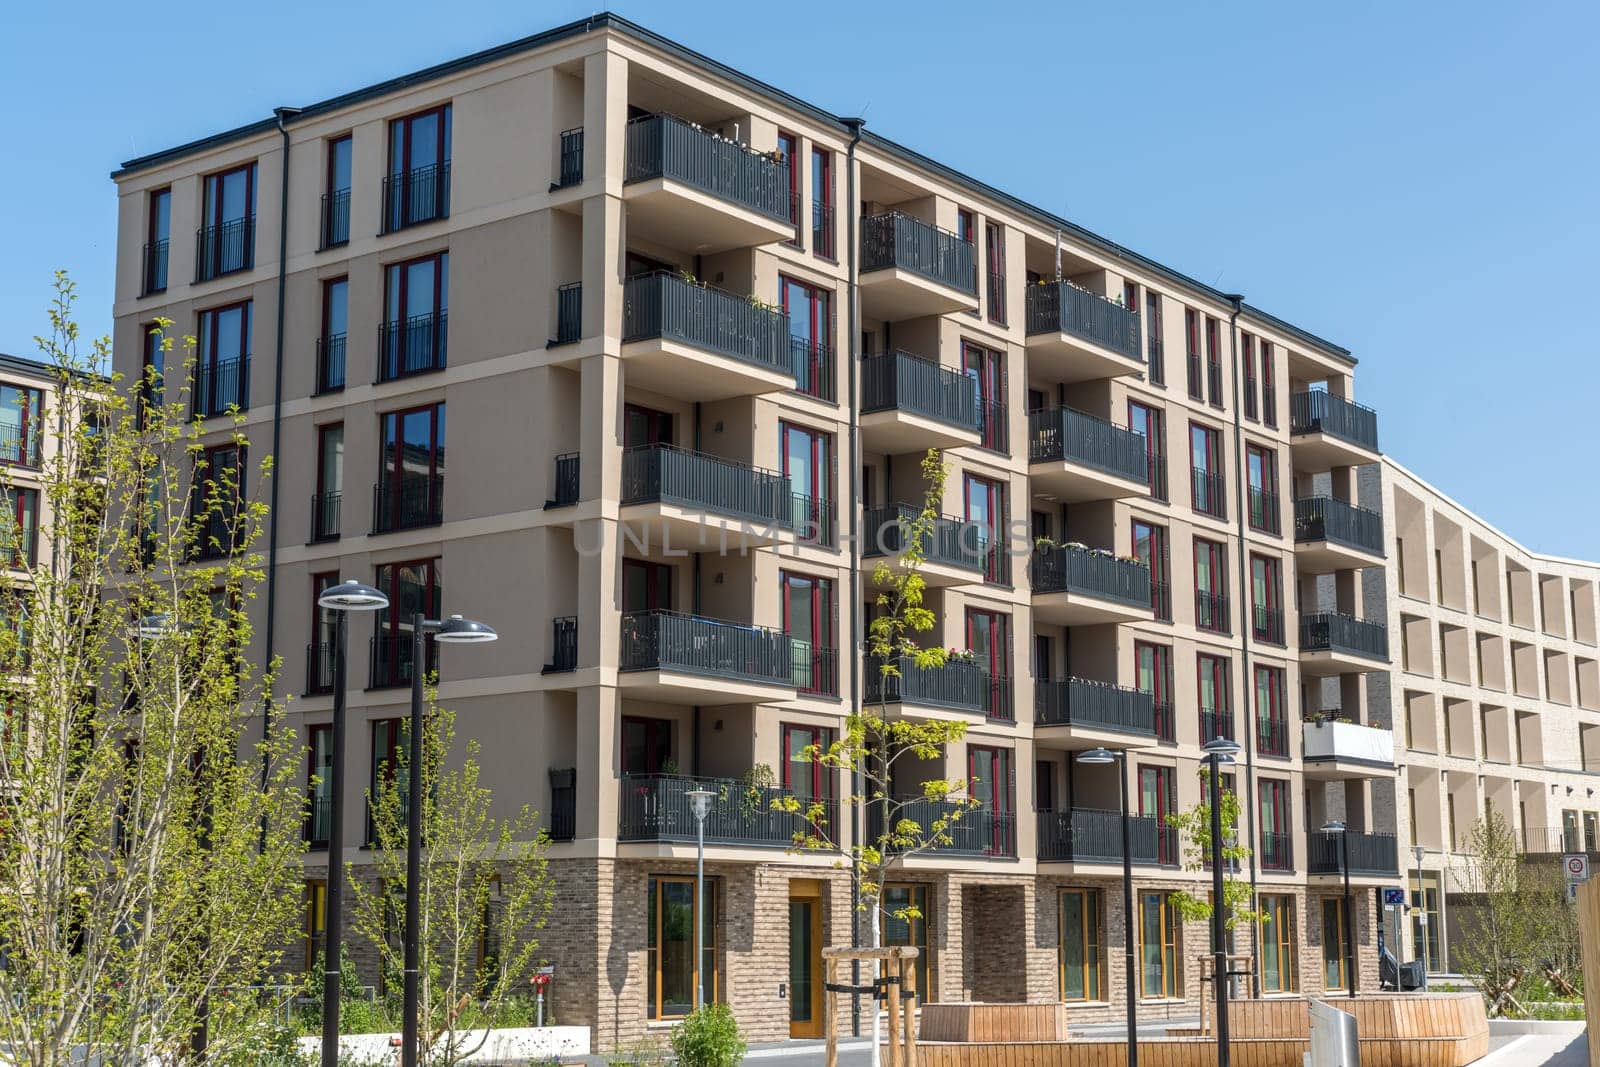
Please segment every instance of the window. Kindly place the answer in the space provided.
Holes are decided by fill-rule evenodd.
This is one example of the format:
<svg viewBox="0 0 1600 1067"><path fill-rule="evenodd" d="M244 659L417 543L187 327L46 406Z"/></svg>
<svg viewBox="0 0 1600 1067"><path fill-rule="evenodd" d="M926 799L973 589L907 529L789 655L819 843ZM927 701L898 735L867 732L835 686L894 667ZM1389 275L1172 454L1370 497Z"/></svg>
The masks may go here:
<svg viewBox="0 0 1600 1067"><path fill-rule="evenodd" d="M670 565L624 558L622 571L623 585L623 599L622 610L625 614L655 611L671 611L674 600L672 593L673 572Z"/></svg>
<svg viewBox="0 0 1600 1067"><path fill-rule="evenodd" d="M326 905L326 881L321 879L310 879L305 882L304 902L305 906L305 969L308 974L316 968L324 945Z"/></svg>
<svg viewBox="0 0 1600 1067"><path fill-rule="evenodd" d="M807 725L783 724L781 728L784 762L781 778L781 785L806 804L819 801L829 805L825 820L830 821L835 817L831 805L835 798L836 771L818 761L804 758L805 749L813 748L820 753L826 753L834 740L834 731L826 727ZM832 826L824 826L824 834L831 836Z"/></svg>
<svg viewBox="0 0 1600 1067"><path fill-rule="evenodd" d="M437 558L409 562L384 564L377 567L375 585L389 597L390 606L377 612L376 634L373 643L371 688L407 686L411 681L413 649L412 618L419 612L426 618L440 619L442 592ZM425 671L433 674L437 669L437 644L425 641Z"/></svg>
<svg viewBox="0 0 1600 1067"><path fill-rule="evenodd" d="M791 639L795 688L805 693L834 695L838 693L837 649L835 592L833 579L785 571L779 576L784 589L782 629Z"/></svg>
<svg viewBox="0 0 1600 1067"><path fill-rule="evenodd" d="M695 960L696 880L692 877L650 876L647 893L647 1020L684 1018L693 1009L695 986L701 982L702 969L706 976L704 987L707 1003L720 1001L722 993L718 963L718 883L713 879L705 880L701 959Z"/></svg>
<svg viewBox="0 0 1600 1067"><path fill-rule="evenodd" d="M447 364L448 253L441 252L385 267L385 315L380 338L379 381L388 381L416 374L443 369Z"/></svg>
<svg viewBox="0 0 1600 1067"><path fill-rule="evenodd" d="M230 554L235 546L236 529L243 493L244 459L242 447L231 443L205 449L196 460L193 483L191 489L191 519L196 523L194 553L198 559L214 559Z"/></svg>
<svg viewBox="0 0 1600 1067"><path fill-rule="evenodd" d="M1257 728L1258 750L1261 755L1286 757L1289 753L1286 708L1286 672L1281 668L1257 665L1254 669L1255 682L1254 693Z"/></svg>
<svg viewBox="0 0 1600 1067"><path fill-rule="evenodd" d="M1202 629L1220 633L1229 633L1229 606L1226 591L1227 573L1225 547L1222 543L1196 538L1194 542L1194 561L1196 588L1196 626Z"/></svg>
<svg viewBox="0 0 1600 1067"><path fill-rule="evenodd" d="M388 718L369 721L371 745L365 843L369 847L377 846L378 840L375 811L380 796L393 789L400 805L400 822L407 822L409 807L409 792L408 769L401 765L401 753L409 748L409 726L405 719Z"/></svg>
<svg viewBox="0 0 1600 1067"><path fill-rule="evenodd" d="M1297 942L1296 938L1295 899L1292 895L1262 895L1260 902L1261 925L1260 932L1262 993L1292 993L1298 990Z"/></svg>
<svg viewBox="0 0 1600 1067"><path fill-rule="evenodd" d="M967 209L957 209L955 232L959 239L970 243L975 240L975 223L973 213Z"/></svg>
<svg viewBox="0 0 1600 1067"><path fill-rule="evenodd" d="M1147 366L1148 380L1153 385L1165 385L1165 380L1163 344L1162 299L1159 294L1146 289L1145 296L1145 319Z"/></svg>
<svg viewBox="0 0 1600 1067"><path fill-rule="evenodd" d="M325 249L349 243L349 215L352 169L352 136L347 134L328 141L326 183L322 200L321 233L321 248Z"/></svg>
<svg viewBox="0 0 1600 1067"><path fill-rule="evenodd" d="M1265 425L1272 428L1277 428L1277 410L1274 377L1274 362L1273 345L1263 339L1260 344L1261 362L1261 402L1262 420Z"/></svg>
<svg viewBox="0 0 1600 1067"><path fill-rule="evenodd" d="M830 259L834 258L833 196L831 166L831 155L827 150L813 147L812 155L812 250L815 255Z"/></svg>
<svg viewBox="0 0 1600 1067"><path fill-rule="evenodd" d="M1138 769L1139 801L1139 813L1141 817L1154 819L1159 828L1166 829L1168 815L1176 810L1175 768L1159 765L1140 765ZM1163 864L1177 863L1176 843L1171 833L1158 833L1158 861Z"/></svg>
<svg viewBox="0 0 1600 1067"><path fill-rule="evenodd" d="M1175 741L1173 713L1173 679L1171 646L1142 642L1135 642L1135 653L1138 689L1153 695L1155 714L1155 731L1158 738L1165 741Z"/></svg>
<svg viewBox="0 0 1600 1067"><path fill-rule="evenodd" d="M976 823L976 837L987 856L1014 856L1016 852L1014 829L1014 778L1011 749L969 745L967 751L968 793L980 806L966 816Z"/></svg>
<svg viewBox="0 0 1600 1067"><path fill-rule="evenodd" d="M1231 705L1230 662L1226 657L1200 653L1197 658L1200 717L1200 738L1202 744L1218 737L1234 739L1233 717Z"/></svg>
<svg viewBox="0 0 1600 1067"><path fill-rule="evenodd" d="M1276 535L1281 532L1281 509L1278 488L1278 472L1275 451L1258 445L1246 445L1247 461L1249 525L1252 529Z"/></svg>
<svg viewBox="0 0 1600 1067"><path fill-rule="evenodd" d="M1203 400L1203 384L1199 337L1198 315L1196 311L1186 308L1184 312L1187 361L1187 385L1189 398L1196 400Z"/></svg>
<svg viewBox="0 0 1600 1067"><path fill-rule="evenodd" d="M1225 483L1220 433L1216 429L1191 422L1190 429L1192 476L1192 506L1195 511L1217 518L1226 518Z"/></svg>
<svg viewBox="0 0 1600 1067"><path fill-rule="evenodd" d="M1165 621L1171 621L1170 563L1168 533L1167 528L1139 519L1133 519L1132 524L1132 555L1148 566L1150 572L1151 594L1151 606L1156 618Z"/></svg>
<svg viewBox="0 0 1600 1067"><path fill-rule="evenodd" d="M968 649L975 653L978 665L984 671L988 688L986 711L991 719L1009 720L1013 717L1009 689L1011 640L1009 616L999 612L968 608L966 616L966 636Z"/></svg>
<svg viewBox="0 0 1600 1067"><path fill-rule="evenodd" d="M1178 918L1169 893L1146 891L1139 895L1139 929L1141 953L1140 968L1140 996L1144 998L1175 999L1182 995L1178 969L1177 934Z"/></svg>
<svg viewBox="0 0 1600 1067"><path fill-rule="evenodd" d="M621 744L623 774L631 776L655 775L666 773L668 767L673 763L671 738L672 724L669 720L628 716L622 719Z"/></svg>
<svg viewBox="0 0 1600 1067"><path fill-rule="evenodd" d="M1128 405L1129 429L1144 434L1147 457L1147 479L1150 497L1165 502L1168 498L1167 466L1165 454L1164 413L1161 409L1130 400Z"/></svg>
<svg viewBox="0 0 1600 1067"><path fill-rule="evenodd" d="M1208 400L1212 407L1223 407L1223 384L1221 364L1220 322L1212 316L1206 316L1205 327Z"/></svg>
<svg viewBox="0 0 1600 1067"><path fill-rule="evenodd" d="M1262 867L1268 870L1293 871L1289 782L1261 777L1258 781L1259 792L1258 796Z"/></svg>
<svg viewBox="0 0 1600 1067"><path fill-rule="evenodd" d="M332 692L334 685L333 669L336 647L338 611L320 606L318 601L324 591L340 581L338 571L313 573L310 606L312 641L308 648L306 694L312 695Z"/></svg>
<svg viewBox="0 0 1600 1067"><path fill-rule="evenodd" d="M152 323L141 326L144 333L144 347L141 372L139 399L141 411L148 406L161 406L164 402L164 388L165 340L163 332L158 325Z"/></svg>
<svg viewBox="0 0 1600 1067"><path fill-rule="evenodd" d="M1285 644L1285 629L1282 596L1281 561L1277 558L1252 554L1250 558L1252 609L1252 637L1256 640L1278 645Z"/></svg>
<svg viewBox="0 0 1600 1067"><path fill-rule="evenodd" d="M1098 1001L1104 999L1103 962L1101 956L1101 919L1099 891L1090 889L1062 889L1059 896L1059 949L1060 999L1064 1001Z"/></svg>
<svg viewBox="0 0 1600 1067"><path fill-rule="evenodd" d="M334 423L317 427L317 490L312 502L311 542L315 543L338 539L341 531L342 478L344 439L344 427L342 423Z"/></svg>
<svg viewBox="0 0 1600 1067"><path fill-rule="evenodd" d="M384 184L383 232L388 233L412 225L448 216L449 206L452 108L447 104L390 122L388 171Z"/></svg>
<svg viewBox="0 0 1600 1067"><path fill-rule="evenodd" d="M244 411L249 405L248 388L252 302L245 301L200 312L198 319L199 328L193 403L193 415L204 418L222 415L235 406Z"/></svg>
<svg viewBox="0 0 1600 1067"><path fill-rule="evenodd" d="M915 947L920 951L914 963L917 979L918 1003L930 1000L934 992L930 983L932 973L930 949L927 933L931 917L927 886L920 885L885 883L882 894L884 914L881 918L881 939L884 946Z"/></svg>
<svg viewBox="0 0 1600 1067"><path fill-rule="evenodd" d="M39 493L37 489L0 485L0 499L9 528L0 532L0 547L9 548L11 567L31 567L37 560L38 518Z"/></svg>
<svg viewBox="0 0 1600 1067"><path fill-rule="evenodd" d="M1256 357L1254 335L1244 331L1241 335L1241 346L1244 384L1243 407L1245 417L1254 420L1258 415Z"/></svg>
<svg viewBox="0 0 1600 1067"><path fill-rule="evenodd" d="M985 222L985 259L987 266L987 312L989 321L1002 325L1007 322L1005 280L1004 228L995 222Z"/></svg>
<svg viewBox="0 0 1600 1067"><path fill-rule="evenodd" d="M36 388L0 383L0 463L30 467L39 467L41 463L41 448L45 427L43 419L43 391ZM155 344L157 359L161 356L158 338Z"/></svg>
<svg viewBox="0 0 1600 1067"><path fill-rule="evenodd" d="M789 202L793 227L792 233L783 243L796 248L802 247L801 233L802 221L799 194L799 169L798 140L796 136L780 130L777 135L777 150L787 165Z"/></svg>
<svg viewBox="0 0 1600 1067"><path fill-rule="evenodd" d="M1006 548L1005 532L1007 528L1006 507L1003 483L966 473L963 483L964 503L964 516L967 522L975 524L978 529L979 547L984 557L984 580L991 584L1010 584L1010 561Z"/></svg>
<svg viewBox="0 0 1600 1067"><path fill-rule="evenodd" d="M975 382L977 405L980 422L980 446L991 451L1003 453L1008 452L1007 411L1005 400L1007 393L1007 380L1003 354L965 341L962 346L963 372Z"/></svg>
<svg viewBox="0 0 1600 1067"><path fill-rule="evenodd" d="M305 824L305 840L310 848L328 848L331 822L332 744L332 725L325 722L308 726L307 775L308 809Z"/></svg>
<svg viewBox="0 0 1600 1067"><path fill-rule="evenodd" d="M1321 903L1322 949L1325 988L1331 990L1342 990L1348 988L1347 979L1344 928L1344 901L1340 898L1324 898Z"/></svg>
<svg viewBox="0 0 1600 1067"><path fill-rule="evenodd" d="M445 405L441 403L380 415L380 466L374 504L373 533L379 533L436 525L441 522L445 451Z"/></svg>
<svg viewBox="0 0 1600 1067"><path fill-rule="evenodd" d="M789 493L789 519L802 540L825 545L834 544L832 505L833 440L830 434L782 421L780 428L783 473Z"/></svg>
<svg viewBox="0 0 1600 1067"><path fill-rule="evenodd" d="M256 187L256 166L254 162L203 178L202 225L197 242L196 283L252 267Z"/></svg>
<svg viewBox="0 0 1600 1067"><path fill-rule="evenodd" d="M833 329L832 292L786 277L780 277L780 300L783 311L789 316L792 364L799 392L832 402L835 395L833 368L829 347Z"/></svg>
<svg viewBox="0 0 1600 1067"><path fill-rule="evenodd" d="M319 395L343 389L345 382L345 373L348 323L348 278L340 277L325 281L323 285L323 314L322 329L318 341L315 393Z"/></svg>
<svg viewBox="0 0 1600 1067"><path fill-rule="evenodd" d="M168 284L168 270L170 239L171 201L171 187L150 192L147 204L147 231L142 264L141 296L166 291Z"/></svg>

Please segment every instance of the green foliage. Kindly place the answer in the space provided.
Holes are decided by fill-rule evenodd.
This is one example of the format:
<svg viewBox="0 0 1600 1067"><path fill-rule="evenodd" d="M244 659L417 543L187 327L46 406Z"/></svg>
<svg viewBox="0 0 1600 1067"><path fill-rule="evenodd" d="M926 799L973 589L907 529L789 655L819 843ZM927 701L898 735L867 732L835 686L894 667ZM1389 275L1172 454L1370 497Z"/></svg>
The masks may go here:
<svg viewBox="0 0 1600 1067"><path fill-rule="evenodd" d="M664 1062L664 1055L658 1043L653 1040L641 1038L604 1056L605 1067L656 1067Z"/></svg>
<svg viewBox="0 0 1600 1067"><path fill-rule="evenodd" d="M1249 882L1234 876L1228 869L1242 864L1251 854L1251 849L1240 842L1238 830L1242 807L1235 793L1225 788L1220 791L1219 813L1223 835L1222 855L1227 864L1223 878L1224 928L1231 931L1241 924L1260 921L1262 915L1253 909L1254 897ZM1211 773L1209 767L1203 765L1197 770L1202 786L1202 802L1189 809L1168 814L1167 823L1178 831L1184 843L1185 868L1194 871L1204 871L1212 854L1211 816ZM1212 917L1212 904L1209 894L1203 896L1177 890L1170 895L1175 908L1185 921L1206 921Z"/></svg>
<svg viewBox="0 0 1600 1067"><path fill-rule="evenodd" d="M669 1039L679 1067L737 1067L748 1049L731 1009L725 1003L709 1003L690 1013L673 1031Z"/></svg>

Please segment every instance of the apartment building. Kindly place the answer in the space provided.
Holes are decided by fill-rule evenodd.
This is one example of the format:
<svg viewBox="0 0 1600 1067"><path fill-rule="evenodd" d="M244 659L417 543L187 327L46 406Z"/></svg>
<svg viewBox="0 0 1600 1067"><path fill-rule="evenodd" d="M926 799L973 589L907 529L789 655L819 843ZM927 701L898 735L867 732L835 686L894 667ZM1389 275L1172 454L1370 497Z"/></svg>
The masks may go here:
<svg viewBox="0 0 1600 1067"><path fill-rule="evenodd" d="M1395 659L1379 701L1392 707L1397 741L1398 829L1407 850L1422 848L1422 862L1409 858L1412 902L1425 905L1429 918L1425 941L1418 925L1407 936L1410 958L1425 958L1431 971L1450 971L1451 896L1476 890L1463 858L1475 822L1493 813L1505 819L1528 855L1600 851L1600 645L1596 624L1600 564L1554 557L1529 550L1388 457L1363 473L1363 495L1380 493L1390 554L1388 622L1397 639Z"/></svg>
<svg viewBox="0 0 1600 1067"><path fill-rule="evenodd" d="M484 779L508 810L526 801L545 813L558 901L545 936L556 1018L593 1026L602 1047L625 1042L686 1013L699 971L756 1040L820 1033L820 947L849 943L854 913L841 857L855 832L846 781L790 757L837 734L851 706L882 701L894 715L960 717L969 734L927 773L967 778L981 806L947 849L903 861L888 894L925 918L886 926L888 939L925 949L920 988L937 1000L1067 1000L1083 1020L1119 1017L1128 994L1117 952L1124 930L1138 938L1140 1010L1152 1017L1196 1012L1205 927L1179 921L1169 894L1200 886L1164 816L1200 801L1200 743L1222 733L1244 745L1226 784L1241 796L1266 923L1234 934L1267 992L1343 987L1341 866L1326 817L1349 824L1361 982L1376 985L1374 889L1400 874L1375 783L1395 777L1387 724L1372 721L1362 678L1387 665L1386 620L1367 617L1361 572L1384 564L1381 521L1355 505L1353 469L1379 460L1376 415L1353 401L1355 360L1341 347L615 16L603 15L125 164L118 172L117 369L137 374L156 315L199 337L195 414L244 408L251 453L274 453L272 582L259 604L257 655L290 660L288 714L308 740L308 934L319 930L328 758L331 621L313 606L318 590L343 577L377 583L397 606L353 630L370 648L353 693L347 840L363 841L362 792L391 772L410 672L409 612L461 613L495 625L500 642L428 660L461 732L483 740ZM958 662L886 681L860 654L876 563L898 551L892 519L922 499L921 456L942 448L950 472L925 571L938 624L925 643L972 650ZM765 810L777 790L829 801L840 851L794 853L791 822ZM717 793L707 830L706 951L695 961L692 787ZM1122 912L1118 774L1132 793L1136 915ZM1102 744L1127 754L1112 766L1079 765L1077 755ZM1293 703L1333 721L1301 725Z"/></svg>
<svg viewBox="0 0 1600 1067"><path fill-rule="evenodd" d="M12 569L50 562L50 544L41 541L40 528L48 525L42 493L44 468L53 459L61 441L60 417L55 401L58 385L56 368L32 359L0 353L0 471L0 504L9 525L0 552L10 554L5 564Z"/></svg>

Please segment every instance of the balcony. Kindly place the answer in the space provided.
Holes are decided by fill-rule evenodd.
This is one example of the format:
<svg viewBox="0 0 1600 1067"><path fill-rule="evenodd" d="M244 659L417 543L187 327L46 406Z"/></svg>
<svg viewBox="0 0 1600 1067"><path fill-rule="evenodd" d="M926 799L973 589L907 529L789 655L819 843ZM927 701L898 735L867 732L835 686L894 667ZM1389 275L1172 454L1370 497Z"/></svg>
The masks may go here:
<svg viewBox="0 0 1600 1067"><path fill-rule="evenodd" d="M322 395L343 390L345 384L346 334L341 333L322 337L317 340L315 395Z"/></svg>
<svg viewBox="0 0 1600 1067"><path fill-rule="evenodd" d="M306 656L306 677L304 694L308 696L328 694L334 691L335 680L334 676L336 653L335 645L329 643L313 643L307 645Z"/></svg>
<svg viewBox="0 0 1600 1067"><path fill-rule="evenodd" d="M1030 369L1067 384L1090 380L1140 374L1145 370L1140 344L1140 327L1138 314L1104 297L1062 280L1026 286L1026 317L1027 345Z"/></svg>
<svg viewBox="0 0 1600 1067"><path fill-rule="evenodd" d="M195 387L191 398L192 416L198 418L210 418L224 415L234 408L243 411L249 409L249 383L250 357L246 355L239 358L197 364L195 371Z"/></svg>
<svg viewBox="0 0 1600 1067"><path fill-rule="evenodd" d="M203 227L196 232L196 266L195 283L200 283L230 274L251 269L254 264L254 215Z"/></svg>
<svg viewBox="0 0 1600 1067"><path fill-rule="evenodd" d="M964 374L912 354L898 351L861 358L861 430L863 445L870 451L892 454L977 445L981 441L983 422L977 399L975 381Z"/></svg>
<svg viewBox="0 0 1600 1067"><path fill-rule="evenodd" d="M1344 835L1348 841L1349 870L1352 876L1396 878L1399 874L1397 842L1393 835L1376 833L1360 832L1351 830ZM1325 833L1313 828L1307 835L1308 873L1315 875L1343 875L1341 835Z"/></svg>
<svg viewBox="0 0 1600 1067"><path fill-rule="evenodd" d="M450 206L451 163L447 160L440 162L386 175L382 181L382 233L387 234L416 225L449 217Z"/></svg>
<svg viewBox="0 0 1600 1067"><path fill-rule="evenodd" d="M1316 472L1338 466L1353 466L1374 463L1380 458L1376 411L1320 390L1290 395L1290 430L1294 465L1297 470Z"/></svg>
<svg viewBox="0 0 1600 1067"><path fill-rule="evenodd" d="M1322 676L1382 670L1386 668L1389 659L1386 624L1357 619L1347 614L1331 613L1316 613L1300 615L1300 665L1303 675Z"/></svg>
<svg viewBox="0 0 1600 1067"><path fill-rule="evenodd" d="M811 827L802 816L772 810L773 802L793 794L778 787L754 785L741 779L656 775L623 775L620 782L618 841L694 845L697 840L697 824L689 794L692 790L708 790L714 794L704 825L704 841L709 845L731 845L785 848L794 848L797 833L804 836ZM837 803L827 800L829 826L835 824Z"/></svg>
<svg viewBox="0 0 1600 1067"><path fill-rule="evenodd" d="M1303 745L1302 758L1306 779L1333 780L1388 777L1394 775L1394 736L1391 730L1352 723L1318 721L1303 723Z"/></svg>
<svg viewBox="0 0 1600 1067"><path fill-rule="evenodd" d="M345 188L322 194L319 240L319 251L348 244L349 238L350 188Z"/></svg>
<svg viewBox="0 0 1600 1067"><path fill-rule="evenodd" d="M923 560L919 573L928 587L946 587L963 584L980 583L984 580L987 551L983 541L985 534L981 527L955 518L941 516L936 519L933 528L922 539ZM887 507L869 508L864 513L860 531L864 570L869 577L875 571L878 560L889 556L892 568L909 543L908 526L920 516L920 508L912 504L900 503Z"/></svg>
<svg viewBox="0 0 1600 1067"><path fill-rule="evenodd" d="M997 858L1016 858L1016 814L1009 811L996 811L988 807L973 807L960 800L945 800L919 797L898 799L897 819L910 820L921 827L921 833L910 835L914 839L925 837L937 820L947 820L944 833L950 838L950 844L941 844L917 857L937 862L939 856ZM868 812L868 839L875 844L882 839L882 805L873 805ZM887 851L897 851L892 842Z"/></svg>
<svg viewBox="0 0 1600 1067"><path fill-rule="evenodd" d="M405 530L442 525L442 503L444 480L443 474L404 474L373 485L374 496L372 534L376 535Z"/></svg>
<svg viewBox="0 0 1600 1067"><path fill-rule="evenodd" d="M765 627L667 611L626 612L621 618L621 642L619 652L619 684L628 696L676 704L716 704L757 703L793 699L796 694L794 644L789 635Z"/></svg>
<svg viewBox="0 0 1600 1067"><path fill-rule="evenodd" d="M1297 498L1294 503L1296 566L1305 573L1328 573L1336 570L1380 566L1384 563L1383 514L1327 496Z"/></svg>
<svg viewBox="0 0 1600 1067"><path fill-rule="evenodd" d="M626 128L624 195L629 238L704 254L779 242L793 235L789 163L702 130L699 126L669 115L650 115L631 120Z"/></svg>
<svg viewBox="0 0 1600 1067"><path fill-rule="evenodd" d="M1153 745L1156 739L1154 694L1098 681L1078 678L1061 680L1038 679L1035 686L1035 724L1042 737L1049 736L1055 743L1066 739L1069 749L1086 749L1095 747L1126 748Z"/></svg>
<svg viewBox="0 0 1600 1067"><path fill-rule="evenodd" d="M884 674L881 660L869 655L864 660L864 703L896 705L901 713L926 718L964 718L969 715L982 715L997 721L1014 721L1011 678L993 676L976 662L953 659L938 667L921 667L910 657L898 657L891 661L898 674Z"/></svg>
<svg viewBox="0 0 1600 1067"><path fill-rule="evenodd" d="M1030 576L1035 622L1070 626L1140 621L1153 619L1149 568L1145 564L1079 545L1057 545L1035 549L1031 557Z"/></svg>
<svg viewBox="0 0 1600 1067"><path fill-rule="evenodd" d="M445 369L447 361L448 314L443 310L412 316L406 319L381 323L379 327L377 384Z"/></svg>
<svg viewBox="0 0 1600 1067"><path fill-rule="evenodd" d="M696 549L801 543L833 543L832 503L793 493L784 475L724 458L667 445L649 445L624 450L622 459L620 519L630 535L652 551L658 548Z"/></svg>
<svg viewBox="0 0 1600 1067"><path fill-rule="evenodd" d="M342 493L335 491L315 494L310 498L310 532L308 543L314 544L337 540L341 537L341 513Z"/></svg>
<svg viewBox="0 0 1600 1067"><path fill-rule="evenodd" d="M863 314L870 318L894 321L975 309L978 305L975 249L972 243L920 219L896 212L861 219L861 259L859 288Z"/></svg>
<svg viewBox="0 0 1600 1067"><path fill-rule="evenodd" d="M1145 436L1073 408L1053 408L1029 412L1029 471L1034 491L1067 503L1146 496L1150 491L1149 464Z"/></svg>
<svg viewBox="0 0 1600 1067"><path fill-rule="evenodd" d="M1037 850L1039 862L1120 865L1123 859L1122 818L1120 812L1075 808L1063 811L1046 810L1037 812ZM1129 849L1133 864L1148 866L1174 866L1179 860L1176 828L1160 825L1158 818L1147 816L1129 816Z"/></svg>
<svg viewBox="0 0 1600 1067"><path fill-rule="evenodd" d="M686 400L709 401L795 389L796 383L790 348L790 323L782 311L753 303L749 298L699 284L682 276L662 271L629 278L624 285L623 349L629 385Z"/></svg>
<svg viewBox="0 0 1600 1067"><path fill-rule="evenodd" d="M142 267L140 297L163 292L168 288L169 239L162 239L143 246L141 263Z"/></svg>

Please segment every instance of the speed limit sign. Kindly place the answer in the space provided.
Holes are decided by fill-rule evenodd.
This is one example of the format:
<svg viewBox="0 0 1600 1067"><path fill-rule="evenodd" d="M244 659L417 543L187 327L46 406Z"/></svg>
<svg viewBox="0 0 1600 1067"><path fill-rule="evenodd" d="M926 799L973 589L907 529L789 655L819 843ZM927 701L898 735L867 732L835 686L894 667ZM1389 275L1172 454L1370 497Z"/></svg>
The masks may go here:
<svg viewBox="0 0 1600 1067"><path fill-rule="evenodd" d="M1589 876L1587 854L1569 854L1563 857L1563 865L1568 882L1576 883L1587 881Z"/></svg>

